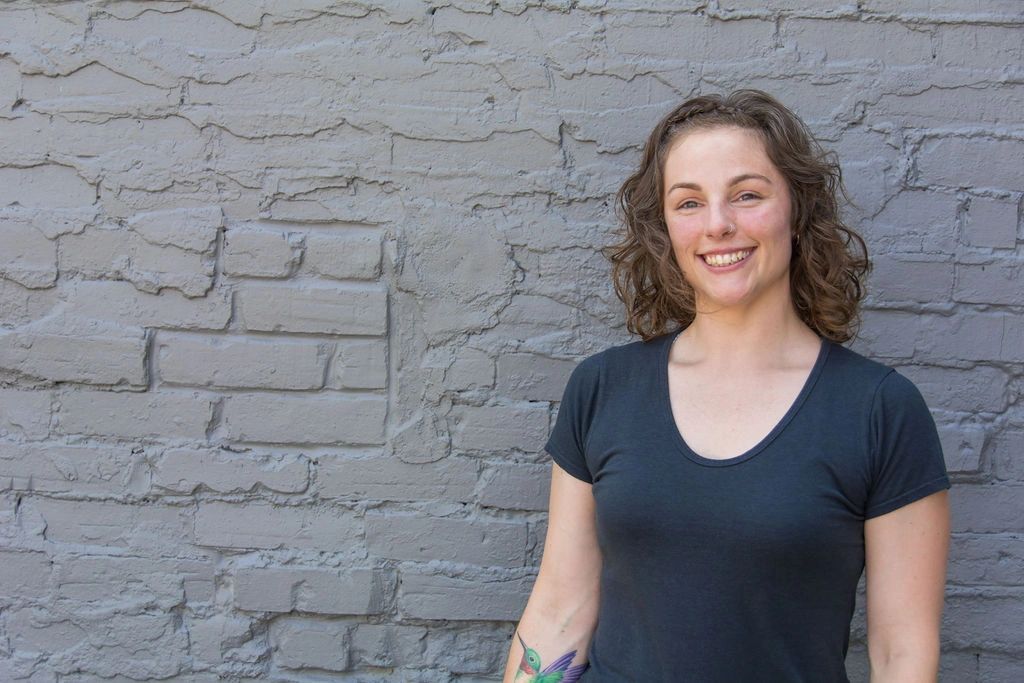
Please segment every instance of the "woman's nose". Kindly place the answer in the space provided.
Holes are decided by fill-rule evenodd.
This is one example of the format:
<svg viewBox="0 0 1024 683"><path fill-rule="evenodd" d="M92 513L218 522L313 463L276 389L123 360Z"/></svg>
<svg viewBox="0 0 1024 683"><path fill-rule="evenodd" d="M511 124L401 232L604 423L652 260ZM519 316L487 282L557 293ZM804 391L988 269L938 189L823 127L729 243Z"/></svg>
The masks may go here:
<svg viewBox="0 0 1024 683"><path fill-rule="evenodd" d="M710 204L709 218L706 230L706 234L710 237L720 237L730 233L734 230L734 216L730 207L716 204Z"/></svg>

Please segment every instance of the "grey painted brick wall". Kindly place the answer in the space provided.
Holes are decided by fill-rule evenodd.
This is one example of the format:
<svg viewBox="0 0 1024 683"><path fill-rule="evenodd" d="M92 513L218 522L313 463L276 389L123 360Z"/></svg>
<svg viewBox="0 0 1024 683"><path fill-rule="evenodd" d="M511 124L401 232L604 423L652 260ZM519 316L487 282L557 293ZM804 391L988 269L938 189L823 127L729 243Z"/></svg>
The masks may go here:
<svg viewBox="0 0 1024 683"><path fill-rule="evenodd" d="M295 1L171 0L164 2L4 2L0 8L0 679L37 683L115 681L496 681L543 551L549 466L542 448L570 370L580 357L628 339L599 248L615 225L610 201L651 125L674 104L695 92L761 86L793 106L841 156L856 207L849 212L877 259L862 334L853 348L896 366L919 383L939 423L952 477L953 533L943 634L943 681L1018 682L1024 669L1024 296L1020 223L1024 150L1024 5L1017 0L806 1L696 0ZM853 680L867 680L861 591L848 666Z"/></svg>

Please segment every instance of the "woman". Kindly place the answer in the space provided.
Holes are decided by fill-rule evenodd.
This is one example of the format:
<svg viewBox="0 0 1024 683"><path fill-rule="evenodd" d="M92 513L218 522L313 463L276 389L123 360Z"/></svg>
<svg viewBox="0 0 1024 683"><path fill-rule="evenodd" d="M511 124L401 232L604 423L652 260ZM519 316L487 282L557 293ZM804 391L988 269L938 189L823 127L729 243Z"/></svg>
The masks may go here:
<svg viewBox="0 0 1024 683"><path fill-rule="evenodd" d="M795 115L766 93L742 89L727 96L696 96L669 113L650 134L639 169L617 194L626 227L624 241L609 250L616 290L626 307L629 330L643 338L584 358L570 376L547 449L553 459L548 530L539 574L511 645L505 681L846 682L845 659L858 579L866 571L868 646L872 681L936 681L949 529L948 478L934 421L916 385L897 371L840 345L852 338L869 265L863 240L839 219L840 169Z"/></svg>

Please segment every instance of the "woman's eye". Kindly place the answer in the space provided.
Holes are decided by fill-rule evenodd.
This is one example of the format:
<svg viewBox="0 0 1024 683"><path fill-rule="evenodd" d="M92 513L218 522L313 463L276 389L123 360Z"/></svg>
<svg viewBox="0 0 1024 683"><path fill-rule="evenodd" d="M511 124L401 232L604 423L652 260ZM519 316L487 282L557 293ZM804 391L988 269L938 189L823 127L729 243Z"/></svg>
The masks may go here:
<svg viewBox="0 0 1024 683"><path fill-rule="evenodd" d="M689 209L696 208L697 204L694 200L688 200L679 205L678 209Z"/></svg>
<svg viewBox="0 0 1024 683"><path fill-rule="evenodd" d="M758 197L757 195L752 193L747 192L740 195L739 199L743 200L748 199L757 199Z"/></svg>

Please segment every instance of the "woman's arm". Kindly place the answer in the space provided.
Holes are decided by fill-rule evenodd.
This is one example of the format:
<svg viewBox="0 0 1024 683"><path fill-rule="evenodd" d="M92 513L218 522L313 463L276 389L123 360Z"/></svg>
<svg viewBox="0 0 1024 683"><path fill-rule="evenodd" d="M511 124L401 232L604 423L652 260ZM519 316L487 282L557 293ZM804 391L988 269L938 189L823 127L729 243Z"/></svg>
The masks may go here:
<svg viewBox="0 0 1024 683"><path fill-rule="evenodd" d="M943 609L950 529L948 491L943 489L893 511L865 521L867 630L871 683L935 683L938 679L941 617Z"/></svg>
<svg viewBox="0 0 1024 683"><path fill-rule="evenodd" d="M596 538L595 509L592 486L570 475L556 463L552 463L548 525L539 573L513 638L503 679L504 683L527 683L534 680L531 670L538 672L561 660L565 668L581 667L586 660L586 652L596 627L599 601L599 589L602 560ZM567 682L577 679L566 676L563 680Z"/></svg>

